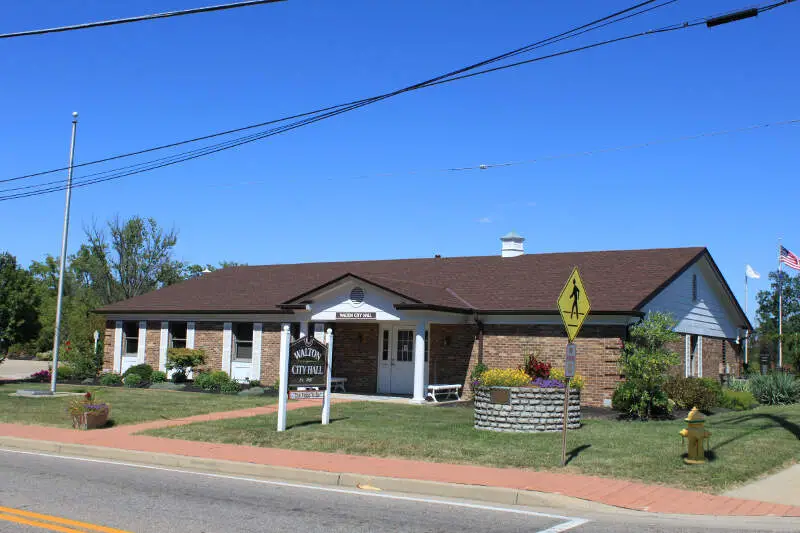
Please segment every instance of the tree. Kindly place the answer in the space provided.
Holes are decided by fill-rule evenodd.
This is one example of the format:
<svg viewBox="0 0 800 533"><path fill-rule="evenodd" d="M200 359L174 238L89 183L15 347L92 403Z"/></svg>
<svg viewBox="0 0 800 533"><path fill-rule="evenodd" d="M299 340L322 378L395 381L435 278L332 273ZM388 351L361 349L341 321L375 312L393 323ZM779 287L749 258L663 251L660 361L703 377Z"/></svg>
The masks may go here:
<svg viewBox="0 0 800 533"><path fill-rule="evenodd" d="M93 227L86 231L87 243L81 246L73 261L77 274L91 288L102 304L106 304L140 295L184 279L184 264L173 259L173 251L177 241L177 233L173 230L167 231L161 228L154 219L135 216L125 221L116 218L107 224L110 235L110 242L104 230Z"/></svg>
<svg viewBox="0 0 800 533"><path fill-rule="evenodd" d="M632 327L629 333L629 339L625 344L619 362L620 371L625 377L625 382L619 385L614 395L614 402L643 419L649 419L656 410L670 411L669 400L662 389L668 377L669 370L680 362L679 356L667 348L667 344L678 340L679 336L673 329L677 322L667 313L654 312L649 314L647 318Z"/></svg>
<svg viewBox="0 0 800 533"><path fill-rule="evenodd" d="M5 353L11 344L28 342L34 338L38 333L40 326L37 314L38 296L35 289L32 277L25 269L19 268L15 257L8 253L0 253L0 353Z"/></svg>
<svg viewBox="0 0 800 533"><path fill-rule="evenodd" d="M778 271L769 272L770 288L764 291L759 291L756 297L758 308L756 313L757 323L754 345L758 356L761 352L768 352L773 359L777 359L779 334L778 318L779 314L779 307L778 303L781 283L778 276ZM791 276L784 272L782 282L783 340L783 348L784 362L790 362L796 369L800 364L800 277Z"/></svg>

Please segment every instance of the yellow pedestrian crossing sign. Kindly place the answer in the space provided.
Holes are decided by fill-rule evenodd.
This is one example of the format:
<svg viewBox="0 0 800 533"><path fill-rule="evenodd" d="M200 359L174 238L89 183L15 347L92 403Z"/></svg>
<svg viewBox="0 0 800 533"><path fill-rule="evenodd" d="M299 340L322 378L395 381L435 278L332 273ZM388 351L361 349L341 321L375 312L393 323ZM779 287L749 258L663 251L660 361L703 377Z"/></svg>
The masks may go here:
<svg viewBox="0 0 800 533"><path fill-rule="evenodd" d="M557 306L561 315L567 334L570 343L574 340L581 328L583 323L590 311L590 302L577 267L575 267L572 272L558 298L557 302Z"/></svg>

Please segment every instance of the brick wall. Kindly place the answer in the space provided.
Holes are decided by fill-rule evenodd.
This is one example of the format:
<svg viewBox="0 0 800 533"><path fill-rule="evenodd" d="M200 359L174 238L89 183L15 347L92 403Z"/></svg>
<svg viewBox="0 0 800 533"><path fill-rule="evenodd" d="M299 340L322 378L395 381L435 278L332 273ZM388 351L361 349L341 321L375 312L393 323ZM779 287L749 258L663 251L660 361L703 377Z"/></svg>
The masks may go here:
<svg viewBox="0 0 800 533"><path fill-rule="evenodd" d="M734 340L722 338L703 336L702 346L703 366L703 377L719 379L719 365L724 360L730 367L731 373L737 376L741 375L743 362L743 354L741 345L737 345ZM685 376L685 352L686 334L681 334L680 339L667 346L680 356L680 363L671 374L678 376ZM723 345L724 347L724 358L723 355Z"/></svg>
<svg viewBox="0 0 800 533"><path fill-rule="evenodd" d="M346 387L348 392L375 393L377 389L377 376L379 328L378 324L341 324L334 324L333 362L332 373L335 377L347 377Z"/></svg>
<svg viewBox="0 0 800 533"><path fill-rule="evenodd" d="M484 350L483 363L492 368L515 368L523 362L525 354L533 353L540 360L558 367L563 367L567 341L562 325L486 325L484 332ZM581 331L580 337L575 340L577 348L577 358L576 371L586 379L586 385L582 392L582 400L583 405L602 406L604 400L610 400L616 386L621 380L617 365L625 333L625 326L586 326ZM477 357L477 350L473 350L473 360ZM475 366L472 361L470 367Z"/></svg>
<svg viewBox="0 0 800 533"><path fill-rule="evenodd" d="M205 350L206 366L212 370L218 370L222 369L223 328L223 322L196 322L195 329L195 348Z"/></svg>
<svg viewBox="0 0 800 533"><path fill-rule="evenodd" d="M159 366L160 336L161 322L159 321L147 321L147 327L145 347L145 363L151 366L153 369L158 370Z"/></svg>
<svg viewBox="0 0 800 533"><path fill-rule="evenodd" d="M268 386L272 386L279 378L280 339L281 333L281 323L263 323L262 328L261 374L260 379L263 385Z"/></svg>
<svg viewBox="0 0 800 533"><path fill-rule="evenodd" d="M472 368L477 363L478 349L478 343L476 339L477 327L473 325L449 325L431 324L429 336L429 384L462 384L467 386Z"/></svg>
<svg viewBox="0 0 800 533"><path fill-rule="evenodd" d="M112 320L106 320L103 348L103 371L109 372L116 369L113 368L114 354L115 326L116 322Z"/></svg>

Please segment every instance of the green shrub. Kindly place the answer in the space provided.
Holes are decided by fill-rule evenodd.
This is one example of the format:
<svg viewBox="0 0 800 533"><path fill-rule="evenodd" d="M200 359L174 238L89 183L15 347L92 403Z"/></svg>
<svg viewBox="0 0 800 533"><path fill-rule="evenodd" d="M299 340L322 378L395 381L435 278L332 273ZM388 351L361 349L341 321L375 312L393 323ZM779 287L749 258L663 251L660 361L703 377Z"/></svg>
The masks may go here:
<svg viewBox="0 0 800 533"><path fill-rule="evenodd" d="M248 384L250 387L251 388L258 388L262 387L262 385L260 381L258 380L248 380Z"/></svg>
<svg viewBox="0 0 800 533"><path fill-rule="evenodd" d="M211 387L211 377L209 372L198 372L195 373L193 382L195 386L204 390L208 390L209 387Z"/></svg>
<svg viewBox="0 0 800 533"><path fill-rule="evenodd" d="M675 320L668 314L654 312L649 314L644 320L630 328L629 339L625 344L618 364L620 372L625 378L626 386L619 385L618 405L628 404L627 412L642 419L647 419L663 410L670 411L669 399L662 389L667 378L669 370L680 362L679 356L667 348L668 344L677 340L679 335L674 332Z"/></svg>
<svg viewBox="0 0 800 533"><path fill-rule="evenodd" d="M652 396L648 394L643 395L637 385L633 383L625 381L618 384L612 395L612 408L618 411L630 414L645 419L647 418L640 414L643 403L650 406L649 417L664 415L671 413L675 406L674 401L670 400L666 393L660 389L656 390Z"/></svg>
<svg viewBox="0 0 800 533"><path fill-rule="evenodd" d="M222 394L238 394L241 390L241 385L233 379L228 381L220 384L220 389L219 389Z"/></svg>
<svg viewBox="0 0 800 533"><path fill-rule="evenodd" d="M127 378L129 376L133 374L137 374L141 377L143 382L150 383L153 372L153 368L148 364L139 364L129 367L123 374L123 378Z"/></svg>
<svg viewBox="0 0 800 533"><path fill-rule="evenodd" d="M185 371L181 370L177 370L172 373L171 379L172 383L177 384L184 384L187 380L187 375Z"/></svg>
<svg viewBox="0 0 800 533"><path fill-rule="evenodd" d="M482 363L477 363L473 369L470 376L470 380L473 384L477 384L480 380L481 375L487 370L488 370L488 366ZM277 383L276 386L277 389Z"/></svg>
<svg viewBox="0 0 800 533"><path fill-rule="evenodd" d="M222 386L232 381L230 377L226 372L219 370L221 371L203 372L199 373L195 378L194 385L208 392L220 392ZM237 382L237 386L241 388Z"/></svg>
<svg viewBox="0 0 800 533"><path fill-rule="evenodd" d="M35 355L36 360L41 361L52 361L53 355L51 350L48 351L36 353L36 357Z"/></svg>
<svg viewBox="0 0 800 533"><path fill-rule="evenodd" d="M749 380L745 379L731 379L727 386L728 390L739 392L750 391L750 387Z"/></svg>
<svg viewBox="0 0 800 533"><path fill-rule="evenodd" d="M757 401L763 404L770 405L785 405L800 402L800 383L792 374L780 372L774 372L769 374L761 376L754 376L749 379L750 383L750 390Z"/></svg>
<svg viewBox="0 0 800 533"><path fill-rule="evenodd" d="M125 386L129 388L135 388L142 387L148 384L140 374L131 373L125 376L123 381Z"/></svg>
<svg viewBox="0 0 800 533"><path fill-rule="evenodd" d="M757 401L749 391L736 391L728 389L724 389L722 399L720 405L725 408L740 411L750 409L758 405Z"/></svg>
<svg viewBox="0 0 800 533"><path fill-rule="evenodd" d="M178 372L182 372L184 376L184 382L188 369L192 369L198 370L205 365L205 352L201 349L177 348L169 348L167 351L167 357L166 368ZM173 374L173 381L175 382Z"/></svg>
<svg viewBox="0 0 800 533"><path fill-rule="evenodd" d="M64 350L64 361L68 362L70 367L73 369L75 379L94 379L101 368L102 362L98 360L96 356L87 353L74 348Z"/></svg>
<svg viewBox="0 0 800 533"><path fill-rule="evenodd" d="M719 405L722 397L722 390L719 384L710 379L689 377L671 377L664 385L663 389L667 396L674 401L676 406L680 409L691 409L695 407L702 411L708 412L714 407Z"/></svg>
<svg viewBox="0 0 800 533"><path fill-rule="evenodd" d="M122 384L122 376L118 374L114 373L104 373L99 380L100 385L105 386L117 386Z"/></svg>
<svg viewBox="0 0 800 533"><path fill-rule="evenodd" d="M74 376L74 372L71 366L65 365L58 365L56 373L57 375L57 380L72 380Z"/></svg>
<svg viewBox="0 0 800 533"><path fill-rule="evenodd" d="M167 381L167 376L165 372L159 371L153 371L151 375L150 382L153 383L162 383Z"/></svg>

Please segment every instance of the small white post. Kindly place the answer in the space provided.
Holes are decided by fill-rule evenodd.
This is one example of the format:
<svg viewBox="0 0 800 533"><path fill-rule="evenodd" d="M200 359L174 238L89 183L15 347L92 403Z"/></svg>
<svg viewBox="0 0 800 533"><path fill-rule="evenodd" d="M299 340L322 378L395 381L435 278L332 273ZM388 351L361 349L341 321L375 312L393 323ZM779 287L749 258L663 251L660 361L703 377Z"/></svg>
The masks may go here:
<svg viewBox="0 0 800 533"><path fill-rule="evenodd" d="M100 334L98 330L95 330L93 334L94 343L93 354L97 356L97 347L99 339Z"/></svg>
<svg viewBox="0 0 800 533"><path fill-rule="evenodd" d="M278 432L285 431L286 427L288 391L288 373L290 330L289 325L284 325L282 330L280 343L279 374L279 403L277 429Z"/></svg>
<svg viewBox="0 0 800 533"><path fill-rule="evenodd" d="M330 418L331 385L332 369L333 337L332 329L328 328L326 336L327 352L326 390L323 403L322 420L322 424L325 425L329 424Z"/></svg>

